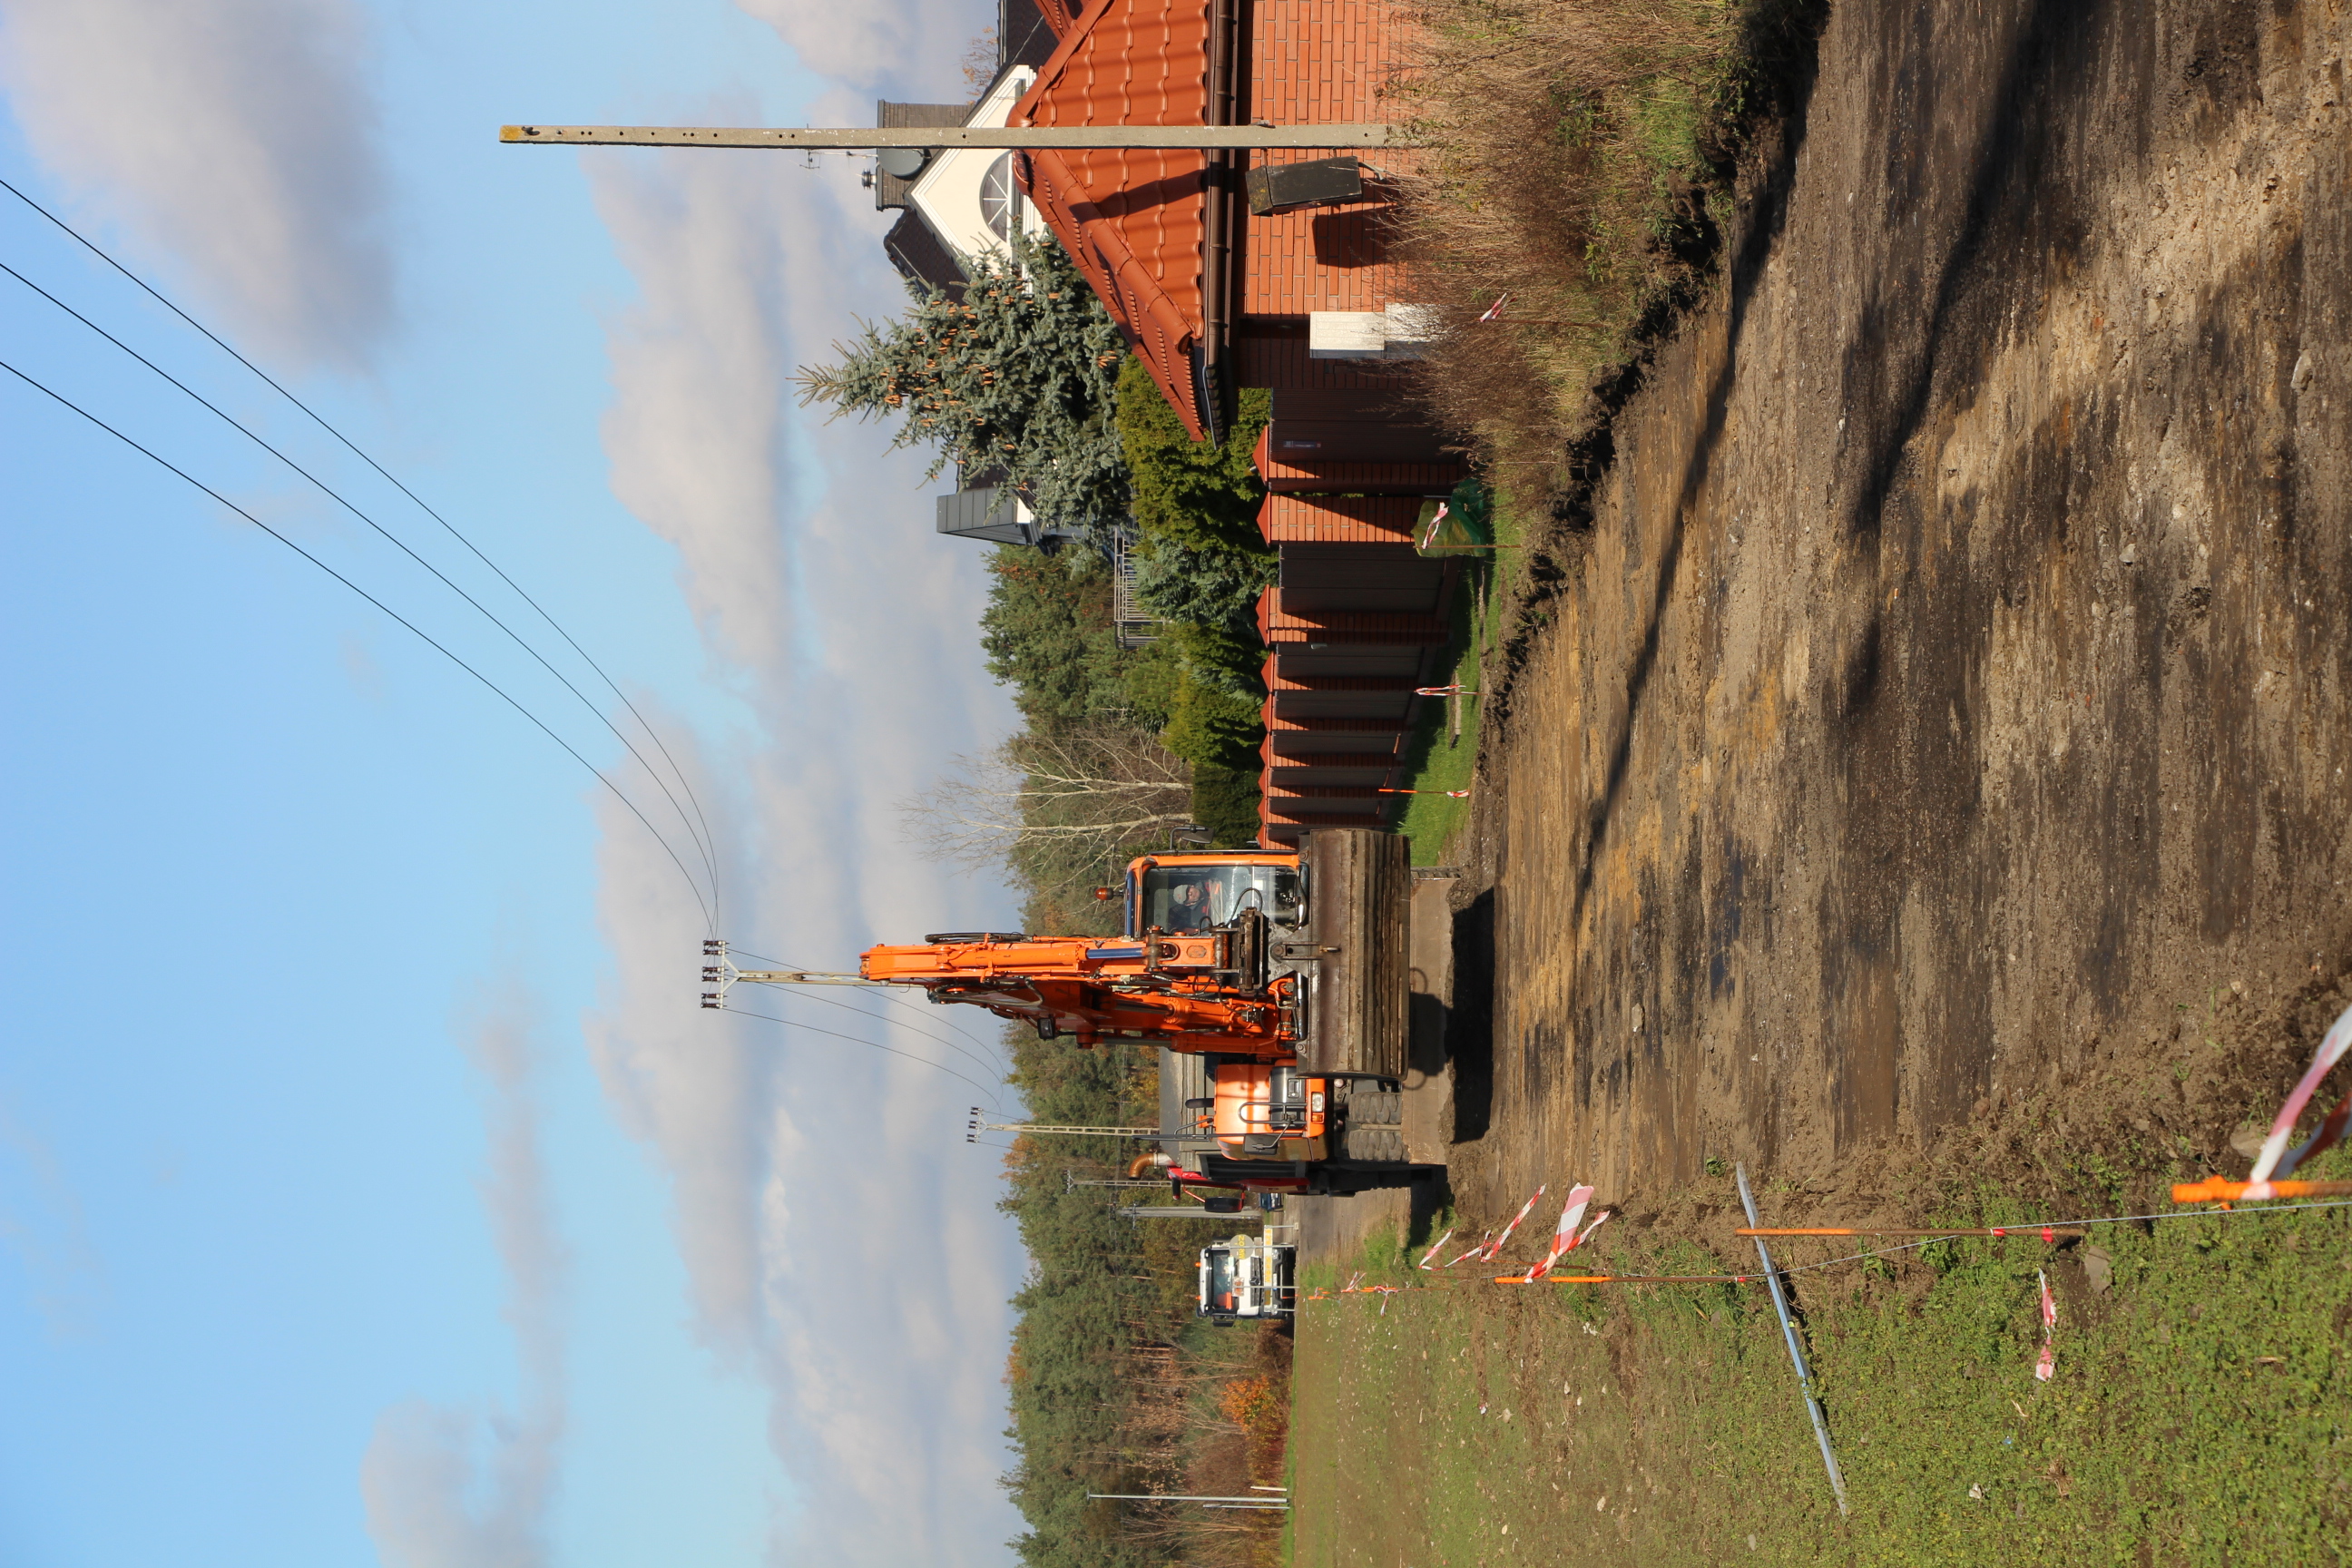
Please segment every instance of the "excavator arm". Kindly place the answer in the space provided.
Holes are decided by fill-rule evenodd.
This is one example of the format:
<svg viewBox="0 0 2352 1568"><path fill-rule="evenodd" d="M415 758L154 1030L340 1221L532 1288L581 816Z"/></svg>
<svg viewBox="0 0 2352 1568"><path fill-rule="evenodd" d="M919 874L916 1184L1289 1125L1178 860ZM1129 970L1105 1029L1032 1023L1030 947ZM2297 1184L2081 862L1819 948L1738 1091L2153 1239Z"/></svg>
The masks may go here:
<svg viewBox="0 0 2352 1568"><path fill-rule="evenodd" d="M1137 938L1031 937L984 933L915 945L878 945L860 956L860 973L866 979L921 988L934 1002L971 1004L1034 1026L1043 1037L1070 1037L1082 1047L1108 1039L1133 1039L1190 1052L1218 1051L1273 1059L1293 1051L1297 1025L1289 978L1250 973L1251 948L1264 949L1264 936L1248 918L1231 930Z"/></svg>

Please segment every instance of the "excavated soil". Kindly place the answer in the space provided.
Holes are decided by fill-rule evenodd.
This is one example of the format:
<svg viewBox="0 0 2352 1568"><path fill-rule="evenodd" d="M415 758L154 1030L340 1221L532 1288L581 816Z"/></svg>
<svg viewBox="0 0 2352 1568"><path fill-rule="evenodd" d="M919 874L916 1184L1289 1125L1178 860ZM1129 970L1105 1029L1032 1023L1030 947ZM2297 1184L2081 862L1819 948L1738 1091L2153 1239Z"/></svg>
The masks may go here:
<svg viewBox="0 0 2352 1568"><path fill-rule="evenodd" d="M1546 541L1514 643L1485 677L1491 704L1454 928L1452 1187L1472 1220L1506 1214L1538 1183L1591 1178L1624 1204L1690 1184L1714 1156L1867 1200L1894 1166L1964 1157L2021 1171L2058 1142L2142 1136L2156 1155L2229 1163L2229 1131L2294 1075L2352 964L2352 127L2343 98L2352 4L1922 0L1833 7L1796 110L1752 161L1717 283L1621 410L1585 527Z"/></svg>

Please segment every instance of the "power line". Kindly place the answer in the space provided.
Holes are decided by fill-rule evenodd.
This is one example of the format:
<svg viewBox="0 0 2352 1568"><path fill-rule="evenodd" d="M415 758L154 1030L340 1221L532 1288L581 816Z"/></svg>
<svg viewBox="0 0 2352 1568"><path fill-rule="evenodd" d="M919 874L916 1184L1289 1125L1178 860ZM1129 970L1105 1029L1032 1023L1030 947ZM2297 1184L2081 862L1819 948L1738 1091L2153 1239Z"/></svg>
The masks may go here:
<svg viewBox="0 0 2352 1568"><path fill-rule="evenodd" d="M596 777L646 827L680 871L709 923L713 911L685 863L629 797L572 746L509 693L457 655L346 576L216 490L5 361L0 361L0 368L211 497L359 595L470 675L535 725Z"/></svg>
<svg viewBox="0 0 2352 1568"><path fill-rule="evenodd" d="M993 1073L1001 1067L1009 1073L1013 1070L1013 1064L1005 1057L1001 1043L992 1044L946 1017L927 1015L930 1021L936 1022L978 1045L996 1051L999 1060L993 1063L982 1062L983 1067ZM778 969L804 969L808 967L770 956L752 953L730 943L730 951ZM885 1000L919 1010L924 1005L901 994L897 987L878 992Z"/></svg>
<svg viewBox="0 0 2352 1568"><path fill-rule="evenodd" d="M663 755L692 805L706 845L716 842L691 784L650 722L607 672L550 613L458 529L322 416L247 357L95 244L15 185L0 178L0 185L226 353L307 416L429 516L511 589L572 648L630 712ZM712 903L719 902L719 889L713 866ZM713 851L704 848L707 860Z"/></svg>
<svg viewBox="0 0 2352 1568"><path fill-rule="evenodd" d="M816 1002L851 1012L856 1016L889 1026L895 1021L885 1016L873 1014L835 998L812 994L810 988L800 988L793 993L800 999ZM943 1037L903 1024L898 1025L956 1051L987 1073L998 1071L998 1064L989 1062Z"/></svg>
<svg viewBox="0 0 2352 1568"><path fill-rule="evenodd" d="M995 1072L998 1064L1012 1073L1012 1063L1004 1059L1004 1047L984 1039L950 1018L937 1018L935 1015L931 1021L945 1030L953 1030L978 1046L996 1052L1001 1063L990 1063L990 1072ZM748 959L756 959L772 969L807 969L807 963L793 963L786 959L777 959L762 952L752 952L750 947L737 947L730 942L727 948L731 952L739 952ZM921 1011L924 1005L905 994L897 986L878 993L886 1002L892 1002Z"/></svg>
<svg viewBox="0 0 2352 1568"><path fill-rule="evenodd" d="M1001 1067L1008 1075L1014 1070L1013 1065L1004 1052L1001 1044L989 1042L945 1018L935 1018L934 1020L995 1053L998 1061L991 1064L991 1071ZM886 1000L913 1010L919 1010L928 1005L918 1003L893 991L882 994Z"/></svg>
<svg viewBox="0 0 2352 1568"><path fill-rule="evenodd" d="M247 426L103 328L5 263L0 261L0 269L163 379L281 462L415 561L531 656L605 725L645 769L676 810L705 864L710 880L714 908L718 900L717 873L711 847L696 834L695 823L648 760L595 704L531 645L448 576L347 499Z"/></svg>
<svg viewBox="0 0 2352 1568"><path fill-rule="evenodd" d="M838 1032L728 1005L719 1010L824 1035L903 1058L935 1068L978 1089L1000 1104L993 1089L944 1065L890 1047L845 1035Z"/></svg>

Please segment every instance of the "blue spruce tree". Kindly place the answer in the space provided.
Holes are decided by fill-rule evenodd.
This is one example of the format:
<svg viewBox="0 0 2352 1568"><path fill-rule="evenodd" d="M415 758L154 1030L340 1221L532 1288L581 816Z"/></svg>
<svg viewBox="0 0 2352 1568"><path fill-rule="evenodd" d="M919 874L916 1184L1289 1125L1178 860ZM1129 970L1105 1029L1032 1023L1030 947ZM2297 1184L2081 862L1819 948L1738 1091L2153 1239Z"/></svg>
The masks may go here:
<svg viewBox="0 0 2352 1568"><path fill-rule="evenodd" d="M965 258L968 283L960 299L910 281L908 311L886 324L864 323L853 342L835 345L837 362L799 371L802 405L824 404L837 415L901 421L892 446L936 447L927 483L952 463L966 482L998 482L1014 488L1043 523L1090 537L1100 537L1129 517L1131 489L1114 417L1120 365L1129 353L1119 331L1059 247L1016 238L1013 255Z"/></svg>

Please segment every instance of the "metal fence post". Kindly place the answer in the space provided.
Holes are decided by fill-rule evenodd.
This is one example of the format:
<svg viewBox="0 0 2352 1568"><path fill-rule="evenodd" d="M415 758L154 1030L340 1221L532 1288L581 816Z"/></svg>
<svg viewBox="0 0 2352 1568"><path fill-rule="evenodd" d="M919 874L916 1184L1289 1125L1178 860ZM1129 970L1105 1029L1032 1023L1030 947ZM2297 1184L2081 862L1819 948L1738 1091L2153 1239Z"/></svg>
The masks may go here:
<svg viewBox="0 0 2352 1568"><path fill-rule="evenodd" d="M1831 1444L1822 1411L1814 1392L1810 1370L1792 1321L1780 1278L1774 1267L1765 1240L1760 1236L1754 1238L1769 1291L1811 1425L1842 1517L1849 1513L1845 1485ZM1761 1227L1743 1163L1734 1166L1737 1183L1750 1230Z"/></svg>

